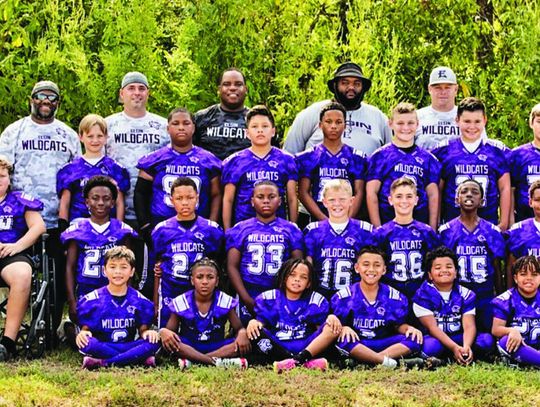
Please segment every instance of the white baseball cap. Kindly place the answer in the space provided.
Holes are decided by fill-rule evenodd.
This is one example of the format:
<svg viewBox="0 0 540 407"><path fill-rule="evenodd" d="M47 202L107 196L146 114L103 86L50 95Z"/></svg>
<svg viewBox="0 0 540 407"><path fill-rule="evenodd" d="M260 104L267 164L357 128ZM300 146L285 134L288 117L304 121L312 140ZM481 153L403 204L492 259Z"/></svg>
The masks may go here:
<svg viewBox="0 0 540 407"><path fill-rule="evenodd" d="M442 84L442 83L451 84L457 84L456 76L452 69L444 66L440 66L433 69L430 75L429 85Z"/></svg>

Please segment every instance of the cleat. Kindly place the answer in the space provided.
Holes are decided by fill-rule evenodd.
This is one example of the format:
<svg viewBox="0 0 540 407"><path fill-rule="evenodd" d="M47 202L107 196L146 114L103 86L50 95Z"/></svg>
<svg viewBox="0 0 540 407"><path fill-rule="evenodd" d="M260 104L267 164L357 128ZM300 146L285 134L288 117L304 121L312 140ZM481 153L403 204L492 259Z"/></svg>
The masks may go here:
<svg viewBox="0 0 540 407"><path fill-rule="evenodd" d="M216 367L231 368L235 368L243 370L247 369L248 365L247 359L243 358L214 358L215 365Z"/></svg>
<svg viewBox="0 0 540 407"><path fill-rule="evenodd" d="M328 362L326 358L318 358L316 359L312 359L304 363L303 366L304 367L308 369L324 371L328 369Z"/></svg>
<svg viewBox="0 0 540 407"><path fill-rule="evenodd" d="M156 361L155 356L149 356L144 362L144 366L154 368L156 367Z"/></svg>
<svg viewBox="0 0 540 407"><path fill-rule="evenodd" d="M190 360L181 358L179 359L178 360L178 367L182 370L188 369L192 366L192 362Z"/></svg>
<svg viewBox="0 0 540 407"><path fill-rule="evenodd" d="M441 359L434 357L429 357L425 359L425 368L429 370L434 370L438 368L439 367L443 366L443 362Z"/></svg>
<svg viewBox="0 0 540 407"><path fill-rule="evenodd" d="M10 355L4 345L0 344L0 362L4 362L9 360L10 359Z"/></svg>
<svg viewBox="0 0 540 407"><path fill-rule="evenodd" d="M285 371L290 370L295 368L297 363L295 359L289 358L290 359L285 359L281 361L278 361L274 362L273 367L275 372L277 373L281 373Z"/></svg>
<svg viewBox="0 0 540 407"><path fill-rule="evenodd" d="M414 358L407 358L409 359L401 358L399 361L399 366L408 370L415 368L421 369L421 368L425 367L426 363L427 362L423 359L418 357Z"/></svg>
<svg viewBox="0 0 540 407"><path fill-rule="evenodd" d="M90 370L94 370L99 369L99 368L104 366L103 361L102 359L94 358L87 356L83 357L82 369Z"/></svg>

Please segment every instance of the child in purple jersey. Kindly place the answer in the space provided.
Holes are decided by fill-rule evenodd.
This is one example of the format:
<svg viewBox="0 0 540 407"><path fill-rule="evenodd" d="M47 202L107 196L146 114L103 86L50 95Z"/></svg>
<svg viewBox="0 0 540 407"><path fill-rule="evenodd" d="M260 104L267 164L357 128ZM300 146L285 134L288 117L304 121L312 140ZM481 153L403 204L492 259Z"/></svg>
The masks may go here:
<svg viewBox="0 0 540 407"><path fill-rule="evenodd" d="M94 176L86 184L83 191L86 204L90 213L90 218L81 219L68 228L61 236L61 242L67 246L66 275L66 287L69 315L72 322L77 322L77 300L81 297L96 289L103 287L107 284L107 278L104 272L104 256L106 251L113 247L121 245L129 245L131 238L138 236L131 227L116 219L110 218L110 213L117 198L117 188L108 176Z"/></svg>
<svg viewBox="0 0 540 407"><path fill-rule="evenodd" d="M221 188L220 184L221 162L211 153L199 147L193 145L193 135L195 128L192 114L184 108L178 108L169 113L167 129L172 143L141 158L136 166L140 169L135 192L135 208L137 219L143 233L149 242L149 233L156 224L175 215L174 207L171 201L170 192L172 183L180 176L186 176L191 178L195 181L200 198L197 214L215 221L219 221L219 213L221 206Z"/></svg>
<svg viewBox="0 0 540 407"><path fill-rule="evenodd" d="M511 176L511 182L514 194L514 202L515 216L513 212L515 221L519 221L533 217L533 212L529 204L529 189L534 181L540 180L540 103L532 108L529 119L529 125L533 132L533 141L512 150L509 167Z"/></svg>
<svg viewBox="0 0 540 407"><path fill-rule="evenodd" d="M393 368L397 367L397 359L420 351L420 347L423 339L421 331L405 323L408 311L408 303L407 298L396 290L379 282L386 270L384 252L374 246L366 246L361 250L355 265L355 270L360 276L360 282L356 283L337 292L331 299L331 305L332 313L340 320L342 327L338 340L337 347L344 354L361 362Z"/></svg>
<svg viewBox="0 0 540 407"><path fill-rule="evenodd" d="M422 268L422 262L427 252L440 245L438 236L430 226L413 219L413 210L418 201L416 182L406 175L393 181L390 188L389 202L394 209L395 215L394 219L378 228L374 232L374 238L377 244L386 254L390 259L388 271L383 277L383 281L405 294L410 301L424 279L424 272Z"/></svg>
<svg viewBox="0 0 540 407"><path fill-rule="evenodd" d="M478 210L484 197L482 185L472 178L463 182L458 186L456 200L461 212L459 217L441 226L439 230L441 243L456 253L458 257L459 271L459 283L473 291L476 296L476 319L479 332L490 332L493 315L490 303L496 294L502 292L503 288L501 266L501 261L504 257L506 249L504 239L499 228L478 216Z"/></svg>
<svg viewBox="0 0 540 407"><path fill-rule="evenodd" d="M511 189L508 162L510 150L502 142L483 138L482 133L487 122L484 105L480 99L469 97L464 99L459 103L457 113L457 121L461 134L460 138L443 143L433 150L433 154L438 158L442 165L440 186L441 196L441 216L443 221L447 222L459 215L459 210L455 202L456 187L466 179L473 178L481 184L484 191L485 203L479 210L479 215L493 224L497 224L502 231L506 230L509 225L511 202Z"/></svg>
<svg viewBox="0 0 540 407"><path fill-rule="evenodd" d="M177 297L170 303L171 315L165 328L160 330L163 347L168 351L180 358L178 362L181 368L188 367L193 362L205 365L227 367L247 368L247 360L241 356L248 354L251 348L246 332L235 312L238 301L218 289L220 269L215 261L204 258L194 263L191 269L191 279L194 289L187 292ZM228 321L235 333L235 337L225 338L225 326Z"/></svg>
<svg viewBox="0 0 540 407"><path fill-rule="evenodd" d="M533 211L534 217L519 222L515 224L505 233L507 240L508 253L507 262L507 288L513 287L512 267L516 259L523 256L534 256L540 259L540 180L534 181L529 189L529 204Z"/></svg>
<svg viewBox="0 0 540 407"><path fill-rule="evenodd" d="M15 352L15 342L28 305L32 276L33 263L25 251L30 248L45 231L45 224L39 212L43 209L43 203L21 192L12 192L10 186L10 177L13 167L4 156L0 156L0 281L9 287L9 293L3 337L0 342L0 362L9 359Z"/></svg>
<svg viewBox="0 0 540 407"><path fill-rule="evenodd" d="M322 192L325 183L332 179L347 179L354 188L353 204L349 216L355 219L360 211L364 193L364 181L367 159L365 154L343 143L341 138L345 129L346 111L342 104L331 102L321 108L319 125L323 134L323 142L308 150L298 154L296 160L299 175L298 194L301 202L311 215L312 220L322 220L327 219L327 211L322 202Z"/></svg>
<svg viewBox="0 0 540 407"><path fill-rule="evenodd" d="M418 120L415 106L410 103L399 103L392 111L389 124L393 131L392 143L384 146L375 151L369 159L369 164L366 179L366 201L371 223L376 227L389 221L394 218L394 211L388 199L393 181L404 176L411 178L416 183L418 202L414 210L414 219L430 225L436 231L438 219L439 197L440 163L431 153L415 145L415 135L418 124Z"/></svg>
<svg viewBox="0 0 540 407"><path fill-rule="evenodd" d="M196 214L196 208L198 200L197 188L195 183L190 177L178 177L171 186L171 199L176 211L177 215L158 224L152 233L152 238L157 265L159 264L158 273L155 280L154 303L158 305L158 327L164 327L169 319L170 313L169 304L177 296L193 288L190 279L189 270L196 261L203 257L209 257L217 261L221 261L223 238L223 232L219 225Z"/></svg>
<svg viewBox="0 0 540 407"><path fill-rule="evenodd" d="M341 325L335 316L328 318L329 305L327 300L321 295L311 289L315 283L315 276L312 264L302 259L289 259L282 266L279 272L277 289L266 291L255 298L255 311L256 319L252 319L247 326L247 334L252 343L252 348L266 357L271 361L276 361L273 368L279 372L301 366L311 369L326 370L329 362L324 358L313 359L324 352L337 338Z"/></svg>
<svg viewBox="0 0 540 407"><path fill-rule="evenodd" d="M296 225L284 219L277 217L276 213L281 201L277 185L271 181L259 181L253 190L252 203L256 214L254 218L244 220L226 232L227 267L230 280L232 285L239 297L241 303L239 314L242 323L247 324L252 317L254 309L254 298L263 292L277 287L277 274L283 262L290 258L303 258L303 238L302 233Z"/></svg>
<svg viewBox="0 0 540 407"><path fill-rule="evenodd" d="M326 183L323 189L323 203L328 210L329 219L309 224L304 231L306 250L306 259L313 264L318 282L318 291L328 299L337 291L350 285L355 281L355 274L353 270L354 262L360 249L369 244L373 244L372 227L369 223L350 218L349 215L352 204L352 189L350 184L347 180L337 179Z"/></svg>
<svg viewBox="0 0 540 407"><path fill-rule="evenodd" d="M440 357L452 356L460 365L468 365L474 360L475 354L484 358L492 354L494 346L493 337L488 333L481 333L477 335L475 319L475 303L476 297L473 292L457 283L457 277L458 259L454 252L446 247L442 246L426 254L425 265L428 275L428 280L423 283L414 296L413 301L413 309L416 316L427 331L429 335L424 336L423 352L426 357Z"/></svg>
<svg viewBox="0 0 540 407"><path fill-rule="evenodd" d="M526 365L540 367L540 294L538 289L540 285L540 264L536 256L525 256L518 259L514 264L512 268L513 279L516 285L493 300L494 316L492 332L495 337L499 338L498 343L499 351L513 361Z"/></svg>
<svg viewBox="0 0 540 407"><path fill-rule="evenodd" d="M79 124L79 137L85 148L85 152L82 157L75 158L72 162L63 166L57 173L57 191L60 197L59 210L59 224L62 232L69 226L69 222L75 219L89 216L83 195L83 187L92 176L101 175L109 176L118 187L118 195L115 207L116 211L115 216L118 220L123 220L125 207L124 196L130 190L130 179L128 171L109 157L104 156L104 147L107 141L107 124L101 116L95 114L91 114L84 117Z"/></svg>
<svg viewBox="0 0 540 407"><path fill-rule="evenodd" d="M108 280L108 285L87 294L79 300L77 309L81 330L76 339L76 343L81 353L85 355L82 366L86 369L96 369L100 367L121 366L140 364L150 367L155 367L155 354L159 348L159 333L150 329L153 318L153 307L151 302L134 289L129 286L129 279L134 276L135 258L133 252L124 246L118 246L106 251L104 270ZM135 340L137 332L141 338Z"/></svg>
<svg viewBox="0 0 540 407"><path fill-rule="evenodd" d="M255 212L251 204L254 186L258 181L268 180L273 182L278 186L283 205L279 208L278 216L289 220L296 223L298 214L298 204L296 190L298 177L296 165L293 156L271 145L271 140L275 133L274 119L270 110L265 106L254 106L247 114L246 119L248 137L251 141L251 147L240 151L227 158L223 164L223 171L222 182L224 186L223 205L223 221L224 229L228 230L237 223L255 216ZM287 215L285 209L285 203L287 208Z"/></svg>

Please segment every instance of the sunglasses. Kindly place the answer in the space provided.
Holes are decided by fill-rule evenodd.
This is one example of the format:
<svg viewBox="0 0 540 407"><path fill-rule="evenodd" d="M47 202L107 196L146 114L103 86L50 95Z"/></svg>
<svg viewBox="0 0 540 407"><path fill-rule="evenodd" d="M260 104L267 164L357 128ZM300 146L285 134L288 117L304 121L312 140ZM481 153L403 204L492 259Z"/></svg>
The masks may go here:
<svg viewBox="0 0 540 407"><path fill-rule="evenodd" d="M59 97L58 95L54 94L37 93L32 96L33 99L36 99L40 101L49 100L50 102L54 102L58 101Z"/></svg>

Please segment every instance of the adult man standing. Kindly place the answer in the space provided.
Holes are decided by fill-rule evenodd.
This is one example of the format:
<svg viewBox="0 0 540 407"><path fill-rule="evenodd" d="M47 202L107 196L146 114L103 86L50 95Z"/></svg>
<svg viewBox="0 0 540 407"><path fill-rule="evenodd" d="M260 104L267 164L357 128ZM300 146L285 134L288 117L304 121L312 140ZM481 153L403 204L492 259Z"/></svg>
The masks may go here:
<svg viewBox="0 0 540 407"><path fill-rule="evenodd" d="M167 120L161 116L151 113L146 110L149 94L149 85L146 76L139 72L129 72L123 77L118 97L123 105L123 111L109 116L105 119L108 127L108 139L106 148L107 155L126 168L130 175L131 187L126 197L125 221L137 230L144 225L138 225L134 207L134 192L139 171L136 166L139 159L143 156L154 151L167 144L170 140L167 130ZM137 269L140 273L140 289L144 291L143 293L151 298L153 290L153 282L152 275L148 275L148 250L144 246L142 240L137 240L134 249L137 259ZM142 231L148 235L152 231Z"/></svg>
<svg viewBox="0 0 540 407"><path fill-rule="evenodd" d="M431 99L431 105L420 109L417 112L419 123L416 136L416 144L424 149L431 150L437 146L440 142L460 137L460 133L459 128L456 122L457 112L457 107L455 103L458 90L458 86L455 73L449 67L441 66L432 70L429 82L428 89Z"/></svg>
<svg viewBox="0 0 540 407"><path fill-rule="evenodd" d="M388 119L379 109L362 101L364 96L371 86L371 80L364 76L359 65L351 62L342 63L335 71L334 77L327 82L328 87L333 94L335 99L344 106L347 112L346 127L342 137L344 143L369 155L374 151L391 140L391 131L388 125ZM319 127L319 114L322 107L331 100L324 100L315 103L305 109L297 115L289 131L284 144L284 149L289 152L295 154L323 141L322 132Z"/></svg>
<svg viewBox="0 0 540 407"><path fill-rule="evenodd" d="M246 133L246 124L245 119L248 109L244 104L247 92L244 74L236 68L228 68L223 72L219 81L218 92L220 103L199 111L195 115L196 128L193 143L211 152L221 160L238 151L247 148L251 145Z"/></svg>
<svg viewBox="0 0 540 407"><path fill-rule="evenodd" d="M76 132L67 125L55 118L60 101L60 92L58 86L50 81L39 81L32 89L30 100L30 115L18 120L7 127L0 137L0 153L6 156L13 165L12 188L24 192L40 199L44 205L42 215L46 225L49 236L47 243L47 253L55 260L56 272L57 311L54 320L55 327L59 324L65 300L65 285L64 281L65 259L64 253L59 237L61 231L58 222L58 212L59 200L56 191L56 176L59 169L77 156L81 154L80 142Z"/></svg>

